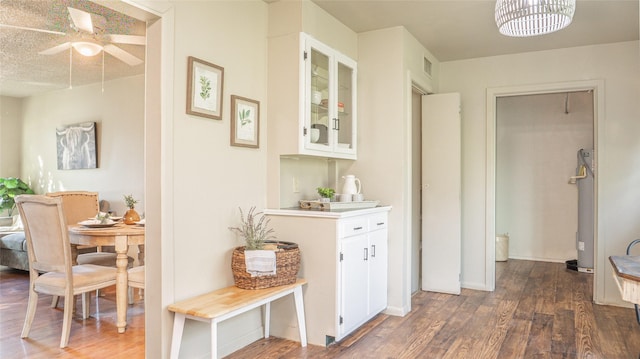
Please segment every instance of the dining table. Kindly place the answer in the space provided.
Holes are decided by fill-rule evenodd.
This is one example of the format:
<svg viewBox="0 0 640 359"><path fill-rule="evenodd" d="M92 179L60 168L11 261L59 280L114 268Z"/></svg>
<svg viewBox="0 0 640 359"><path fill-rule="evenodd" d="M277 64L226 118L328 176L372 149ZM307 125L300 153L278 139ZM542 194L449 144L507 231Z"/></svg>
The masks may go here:
<svg viewBox="0 0 640 359"><path fill-rule="evenodd" d="M116 312L118 333L125 333L127 322L126 318L128 303L127 297L128 289L128 252L129 246L136 245L140 248L144 248L145 238L145 226L140 224L128 225L121 223L114 224L116 225L105 227L88 227L81 225L69 225L69 238L72 245L72 255L75 265L77 256L77 246L114 246L117 255L116 260ZM142 260L143 251L141 251L140 259Z"/></svg>

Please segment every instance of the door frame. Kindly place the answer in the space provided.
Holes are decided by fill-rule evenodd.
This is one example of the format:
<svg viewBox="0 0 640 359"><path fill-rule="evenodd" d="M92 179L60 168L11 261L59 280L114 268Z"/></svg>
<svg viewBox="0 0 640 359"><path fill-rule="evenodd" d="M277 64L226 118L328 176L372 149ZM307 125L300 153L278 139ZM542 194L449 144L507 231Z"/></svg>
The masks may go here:
<svg viewBox="0 0 640 359"><path fill-rule="evenodd" d="M495 291L495 260L496 180L496 141L497 119L496 102L498 97L503 97L568 92L593 90L594 121L593 128L596 170L602 165L600 159L605 158L605 148L599 136L599 132L604 133L604 106L604 80L587 80L578 81L493 88L487 88L486 105L486 147L485 212L485 276L486 290ZM593 294L595 303L600 302L604 295L604 286L600 284L604 275L605 262L599 254L604 253L603 244L598 239L603 237L602 231L603 227L599 213L600 188L597 174L594 179L594 235L594 281Z"/></svg>

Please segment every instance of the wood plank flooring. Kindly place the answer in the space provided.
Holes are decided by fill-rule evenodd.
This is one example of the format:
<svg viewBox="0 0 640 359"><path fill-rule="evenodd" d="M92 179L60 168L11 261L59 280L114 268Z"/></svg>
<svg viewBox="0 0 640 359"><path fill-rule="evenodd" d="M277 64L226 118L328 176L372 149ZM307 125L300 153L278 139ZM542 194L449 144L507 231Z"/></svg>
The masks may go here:
<svg viewBox="0 0 640 359"><path fill-rule="evenodd" d="M633 309L593 305L592 300L593 275L566 270L563 264L514 260L497 263L496 292L464 290L460 296L423 292L416 293L412 298L413 311L404 317L378 315L349 337L328 348L316 346L300 347L298 342L275 338L260 340L230 355L225 358L283 358L376 358L410 359L417 358L543 358L636 359L640 353L640 326L636 321ZM95 306L91 308L93 317L85 321L76 318L72 324L70 346L65 349L58 349L63 310L49 308L50 297L41 296L30 339L19 339L26 309L28 273L0 267L0 358L144 358L144 310L142 301L128 308L130 324L125 335L118 335L115 326L115 293L109 290L98 301L100 312L96 315Z"/></svg>
<svg viewBox="0 0 640 359"><path fill-rule="evenodd" d="M93 293L89 319L84 320L74 315L71 327L69 346L63 349L58 348L62 331L63 302L55 309L50 308L51 296L40 295L35 318L28 338L24 339L20 338L27 307L29 276L28 272L15 270L0 266L0 359L88 358L126 358L133 359L144 358L145 347L144 340L144 301L137 298L134 304L128 306L128 324L126 332L122 334L117 334L115 302L115 287L107 288L97 302ZM80 300L76 307L81 308Z"/></svg>
<svg viewBox="0 0 640 359"><path fill-rule="evenodd" d="M617 359L638 358L640 353L640 326L636 321L633 309L592 304L593 275L566 270L564 264L515 260L497 263L496 291L492 292L476 291L463 289L460 296L423 292L416 293L412 299L412 312L401 318L381 314L341 342L326 348L315 346L301 348L297 342L274 338L260 340L230 355L225 358L412 358L502 358L566 358Z"/></svg>

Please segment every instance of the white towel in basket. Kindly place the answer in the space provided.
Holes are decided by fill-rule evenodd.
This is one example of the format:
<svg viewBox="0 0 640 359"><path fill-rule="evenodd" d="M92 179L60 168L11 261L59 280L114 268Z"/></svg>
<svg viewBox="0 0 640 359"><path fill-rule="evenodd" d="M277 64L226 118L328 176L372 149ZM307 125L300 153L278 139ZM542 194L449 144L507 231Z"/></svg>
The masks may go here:
<svg viewBox="0 0 640 359"><path fill-rule="evenodd" d="M245 257L245 261L246 267L247 272L251 274L252 277L260 276L275 275L276 273L276 256L275 251L271 250L244 250Z"/></svg>

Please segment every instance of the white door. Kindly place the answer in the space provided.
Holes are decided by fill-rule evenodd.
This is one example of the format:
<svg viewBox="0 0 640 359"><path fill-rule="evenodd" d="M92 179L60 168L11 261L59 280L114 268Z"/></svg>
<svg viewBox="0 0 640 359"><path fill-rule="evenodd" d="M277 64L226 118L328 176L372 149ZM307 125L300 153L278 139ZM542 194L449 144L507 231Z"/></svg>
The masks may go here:
<svg viewBox="0 0 640 359"><path fill-rule="evenodd" d="M422 290L456 294L460 294L461 252L461 138L460 93L427 95L422 97Z"/></svg>
<svg viewBox="0 0 640 359"><path fill-rule="evenodd" d="M386 229L380 229L369 233L369 296L369 310L368 314L377 313L387 308L387 296L388 280L387 275L388 271L387 260L388 253L387 242L388 235Z"/></svg>

